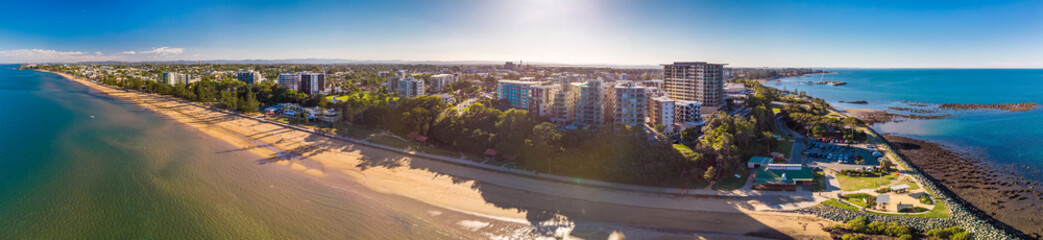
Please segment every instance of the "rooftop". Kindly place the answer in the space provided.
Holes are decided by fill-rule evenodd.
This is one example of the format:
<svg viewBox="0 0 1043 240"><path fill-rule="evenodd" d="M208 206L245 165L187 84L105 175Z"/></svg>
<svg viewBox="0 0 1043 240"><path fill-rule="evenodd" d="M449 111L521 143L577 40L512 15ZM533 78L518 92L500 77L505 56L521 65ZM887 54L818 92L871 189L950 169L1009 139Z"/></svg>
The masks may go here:
<svg viewBox="0 0 1043 240"><path fill-rule="evenodd" d="M757 169L755 180L755 183L760 184L786 184L790 185L794 184L798 181L812 181L814 176L812 169L809 167L805 167L799 164L770 164L764 165Z"/></svg>

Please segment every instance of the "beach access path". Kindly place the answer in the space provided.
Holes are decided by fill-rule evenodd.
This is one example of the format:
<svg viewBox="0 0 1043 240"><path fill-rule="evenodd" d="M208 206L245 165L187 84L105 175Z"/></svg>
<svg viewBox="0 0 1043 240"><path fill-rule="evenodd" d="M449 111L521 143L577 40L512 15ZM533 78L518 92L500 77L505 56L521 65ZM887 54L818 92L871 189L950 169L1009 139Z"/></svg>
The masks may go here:
<svg viewBox="0 0 1043 240"><path fill-rule="evenodd" d="M355 139L315 132L309 129L252 116L246 116L176 99L114 88L60 74L102 92L134 102L257 155L265 158L257 164L277 164L320 178L345 178L378 192L403 196L455 211L498 218L531 221L533 212L556 212L562 214L584 209L572 216L589 216L592 212L614 215L598 221L619 221L642 226L715 232L744 233L760 231L766 228L792 236L824 236L822 228L831 225L829 221L794 213L772 212L808 207L829 196L823 193L750 191L672 190L583 181L577 184L575 178L547 180L561 176L548 176L515 169L495 171L496 166L483 165L463 159L430 155L382 146ZM646 215L660 210L679 211ZM289 161L278 158L287 155L293 156ZM561 204L580 204L562 208ZM719 213L715 214L696 214L692 212ZM665 217L673 214L682 214L673 218Z"/></svg>

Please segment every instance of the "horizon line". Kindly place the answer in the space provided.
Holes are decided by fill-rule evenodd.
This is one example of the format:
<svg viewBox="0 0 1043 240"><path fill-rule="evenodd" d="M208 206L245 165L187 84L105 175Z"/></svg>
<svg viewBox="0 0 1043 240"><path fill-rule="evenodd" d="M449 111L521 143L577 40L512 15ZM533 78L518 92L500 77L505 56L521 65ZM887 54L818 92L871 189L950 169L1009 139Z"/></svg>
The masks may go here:
<svg viewBox="0 0 1043 240"><path fill-rule="evenodd" d="M320 65L326 64L337 65L393 64L465 65L501 65L505 63L515 61L495 60L366 60L335 58L285 58L281 59L226 59L192 60L183 59L179 60L133 61L90 61L68 62L5 62L0 65L54 64L183 64L187 65L200 63L181 63L185 62L198 62L208 64L259 64L257 63L241 63L250 61L268 62L264 64L287 64ZM1037 67L848 67L826 66L734 66L728 68L779 69L795 68L814 69L984 69L1043 69L1043 66ZM588 67L595 68L599 67L644 68L661 68L661 64L620 64L598 63L565 63L533 61L529 65L547 67ZM294 62L292 61L316 61L310 63ZM677 60L669 62L685 62L689 60Z"/></svg>

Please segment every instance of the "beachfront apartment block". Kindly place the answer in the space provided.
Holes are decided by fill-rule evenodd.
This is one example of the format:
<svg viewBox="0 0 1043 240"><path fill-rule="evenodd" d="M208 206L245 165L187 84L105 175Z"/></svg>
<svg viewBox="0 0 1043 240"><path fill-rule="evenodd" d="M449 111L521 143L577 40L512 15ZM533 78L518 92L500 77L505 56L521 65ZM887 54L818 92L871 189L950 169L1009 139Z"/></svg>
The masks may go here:
<svg viewBox="0 0 1043 240"><path fill-rule="evenodd" d="M704 62L675 62L672 64L663 64L664 70L663 89L671 99L686 101L697 101L710 110L715 110L721 106L724 102L724 64L716 64Z"/></svg>
<svg viewBox="0 0 1043 240"><path fill-rule="evenodd" d="M237 80L248 84L253 84L258 83L265 80L260 72L252 71L247 71L245 72L237 72L236 75Z"/></svg>
<svg viewBox="0 0 1043 240"><path fill-rule="evenodd" d="M456 74L438 74L430 77L430 83L427 90L436 93L441 92L445 90L445 87L458 81L460 76Z"/></svg>
<svg viewBox="0 0 1043 240"><path fill-rule="evenodd" d="M664 134L670 134L674 132L675 118L676 110L675 105L676 101L664 96L651 98L649 101L649 121L651 125L664 125Z"/></svg>
<svg viewBox="0 0 1043 240"><path fill-rule="evenodd" d="M548 116L553 113L554 95L561 90L561 86L557 84L553 84L550 82L542 82L541 85L534 86L530 88L528 111L539 115L540 116Z"/></svg>
<svg viewBox="0 0 1043 240"><path fill-rule="evenodd" d="M572 84L567 83L563 83L559 84L560 88L558 91L554 92L551 110L550 119L553 123L563 124L571 122L575 120L575 113L576 97L578 94L578 90L572 87Z"/></svg>
<svg viewBox="0 0 1043 240"><path fill-rule="evenodd" d="M616 126L644 127L646 125L648 109L648 90L649 88L630 81L620 81L613 88L614 100L612 104L613 114L613 121Z"/></svg>
<svg viewBox="0 0 1043 240"><path fill-rule="evenodd" d="M165 84L172 85L180 84L187 85L190 83L198 81L199 79L197 76L193 75L179 73L173 72L163 72L161 75L161 82Z"/></svg>
<svg viewBox="0 0 1043 240"><path fill-rule="evenodd" d="M298 91L300 86L301 79L301 75L292 73L281 73L278 77L278 84L286 87L291 90Z"/></svg>
<svg viewBox="0 0 1043 240"><path fill-rule="evenodd" d="M605 115L605 105L603 99L603 83L601 79L587 81L582 83L573 83L571 87L578 90L576 97L575 116L574 123L584 126L598 126L604 123Z"/></svg>
<svg viewBox="0 0 1043 240"><path fill-rule="evenodd" d="M540 85L540 82L531 81L509 80L500 80L497 85L497 94L496 96L498 100L506 100L508 103L508 107L518 109L529 109L531 92L531 88Z"/></svg>
<svg viewBox="0 0 1043 240"><path fill-rule="evenodd" d="M323 73L314 73L306 72L300 74L300 90L298 91L308 94L320 93L325 91L325 81L326 75Z"/></svg>

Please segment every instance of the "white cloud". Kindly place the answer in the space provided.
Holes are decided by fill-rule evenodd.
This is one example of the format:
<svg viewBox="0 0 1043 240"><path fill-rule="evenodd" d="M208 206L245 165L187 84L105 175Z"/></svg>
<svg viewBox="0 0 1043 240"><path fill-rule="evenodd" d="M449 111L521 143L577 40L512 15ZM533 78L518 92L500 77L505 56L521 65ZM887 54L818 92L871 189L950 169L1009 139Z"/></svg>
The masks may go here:
<svg viewBox="0 0 1043 240"><path fill-rule="evenodd" d="M63 51L40 49L28 49L0 50L0 62L21 63L29 62L30 63L55 62L69 63L99 61L145 61L170 59L185 52L183 48L159 47L155 47L151 50L145 51L124 51L112 54L106 54L102 52L68 51Z"/></svg>
<svg viewBox="0 0 1043 240"><path fill-rule="evenodd" d="M184 49L182 48L181 48L160 47L156 48L153 48L152 50L140 52L143 54L148 54L167 55L175 55L183 53Z"/></svg>
<svg viewBox="0 0 1043 240"><path fill-rule="evenodd" d="M0 55L10 57L38 56L74 56L83 55L83 52L76 51L72 51L62 52L54 50L32 49L18 49L16 50L0 50Z"/></svg>
<svg viewBox="0 0 1043 240"><path fill-rule="evenodd" d="M95 61L102 61L117 60L111 56L106 56L99 52L95 52L92 54L79 51L63 51L39 49L18 49L14 50L0 50L0 62L72 62Z"/></svg>

